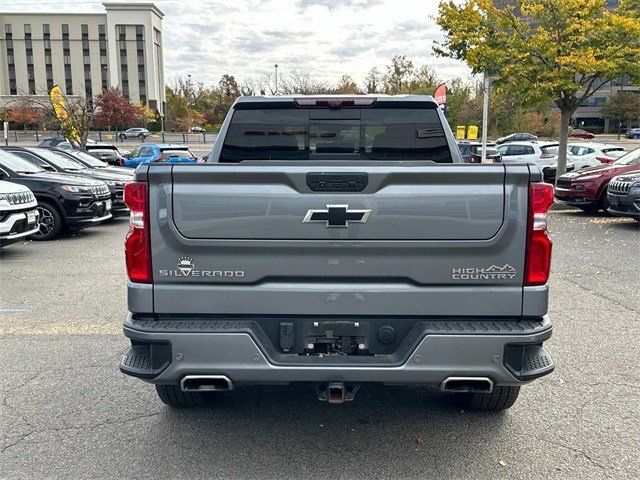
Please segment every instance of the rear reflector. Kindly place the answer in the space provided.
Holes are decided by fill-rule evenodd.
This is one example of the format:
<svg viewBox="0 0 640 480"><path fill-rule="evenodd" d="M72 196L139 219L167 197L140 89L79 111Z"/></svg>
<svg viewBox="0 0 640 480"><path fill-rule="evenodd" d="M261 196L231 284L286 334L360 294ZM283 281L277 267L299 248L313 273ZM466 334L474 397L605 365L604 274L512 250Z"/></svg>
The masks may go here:
<svg viewBox="0 0 640 480"><path fill-rule="evenodd" d="M549 278L552 247L552 243L547 230L547 212L554 202L554 192L552 184L542 183L531 183L529 193L528 227L524 282L526 286L546 284Z"/></svg>
<svg viewBox="0 0 640 480"><path fill-rule="evenodd" d="M153 283L151 264L150 236L149 232L148 211L148 187L147 183L141 182L130 182L125 185L124 192L124 201L130 210L130 228L126 236L125 243L125 254L127 271L130 281L138 283Z"/></svg>

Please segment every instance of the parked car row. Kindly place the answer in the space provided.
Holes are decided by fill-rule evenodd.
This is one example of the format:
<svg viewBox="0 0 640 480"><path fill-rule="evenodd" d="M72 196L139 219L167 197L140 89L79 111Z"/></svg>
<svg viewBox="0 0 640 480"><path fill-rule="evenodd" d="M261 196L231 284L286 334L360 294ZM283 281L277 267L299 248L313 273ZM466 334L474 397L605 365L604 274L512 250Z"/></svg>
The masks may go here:
<svg viewBox="0 0 640 480"><path fill-rule="evenodd" d="M610 164L605 164L568 173L558 178L555 190L555 198L559 201L578 208L586 212L593 213L601 210L616 215L632 217L640 221L640 149L636 149L622 156Z"/></svg>
<svg viewBox="0 0 640 480"><path fill-rule="evenodd" d="M124 184L133 179L133 170L110 166L86 154L54 148L26 147L2 147L0 153L0 248L24 237L34 240L51 240L57 238L65 231L76 231L104 222L115 216L128 214L128 210L123 201Z"/></svg>
<svg viewBox="0 0 640 480"><path fill-rule="evenodd" d="M545 182L555 183L559 150L559 142L532 140L514 140L514 138L534 137L529 134L513 134L500 139L495 143L487 142L487 160L491 162L516 163L529 163L538 165L543 171ZM611 164L626 153L623 147L600 143L569 143L567 153L567 172L603 165ZM481 142L460 141L458 145L463 158L468 163L481 163L482 153L482 146Z"/></svg>

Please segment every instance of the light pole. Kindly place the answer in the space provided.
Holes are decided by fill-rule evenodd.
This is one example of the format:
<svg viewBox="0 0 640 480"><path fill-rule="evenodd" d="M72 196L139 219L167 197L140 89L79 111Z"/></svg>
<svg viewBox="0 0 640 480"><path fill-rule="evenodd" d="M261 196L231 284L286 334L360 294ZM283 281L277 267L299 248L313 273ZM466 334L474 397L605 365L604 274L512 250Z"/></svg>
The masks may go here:
<svg viewBox="0 0 640 480"><path fill-rule="evenodd" d="M276 62L275 67L275 96L279 95L278 94L278 65Z"/></svg>
<svg viewBox="0 0 640 480"><path fill-rule="evenodd" d="M484 77L483 88L484 92L483 105L482 133L482 149L481 162L485 164L486 158L486 154L488 130L489 97L490 89L490 78L485 72Z"/></svg>

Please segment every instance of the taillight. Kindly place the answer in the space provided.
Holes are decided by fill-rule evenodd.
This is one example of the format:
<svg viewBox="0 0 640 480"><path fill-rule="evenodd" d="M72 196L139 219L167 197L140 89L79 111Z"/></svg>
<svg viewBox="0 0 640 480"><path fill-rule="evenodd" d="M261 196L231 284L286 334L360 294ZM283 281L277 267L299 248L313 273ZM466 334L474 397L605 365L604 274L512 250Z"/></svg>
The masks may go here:
<svg viewBox="0 0 640 480"><path fill-rule="evenodd" d="M596 157L596 159L602 163L607 164L613 163L612 162L616 159L609 157Z"/></svg>
<svg viewBox="0 0 640 480"><path fill-rule="evenodd" d="M143 283L152 283L151 255L148 212L148 187L146 182L131 182L124 185L124 201L130 210L130 227L125 240L125 254L128 277L132 282Z"/></svg>
<svg viewBox="0 0 640 480"><path fill-rule="evenodd" d="M539 158L542 159L551 159L556 157L556 155L554 154L545 153L541 154Z"/></svg>
<svg viewBox="0 0 640 480"><path fill-rule="evenodd" d="M157 157L153 159L152 158L152 162L163 162L165 160L162 156L158 156L160 157Z"/></svg>
<svg viewBox="0 0 640 480"><path fill-rule="evenodd" d="M298 107L328 107L332 109L338 109L344 107L370 107L376 102L377 98L375 97L319 97L315 98L311 97L295 98L294 101Z"/></svg>
<svg viewBox="0 0 640 480"><path fill-rule="evenodd" d="M554 202L554 193L552 184L540 183L531 183L529 191L529 200L527 233L527 242L525 264L524 285L542 285L548 282L550 270L552 243L547 230L547 211Z"/></svg>

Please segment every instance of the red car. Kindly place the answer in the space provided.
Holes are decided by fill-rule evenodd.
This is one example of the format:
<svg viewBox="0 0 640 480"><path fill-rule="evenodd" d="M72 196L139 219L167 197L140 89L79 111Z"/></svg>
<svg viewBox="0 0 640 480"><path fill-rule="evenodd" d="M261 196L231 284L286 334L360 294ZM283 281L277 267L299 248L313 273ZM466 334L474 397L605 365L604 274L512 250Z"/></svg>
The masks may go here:
<svg viewBox="0 0 640 480"><path fill-rule="evenodd" d="M608 207L607 192L607 187L611 179L618 175L630 172L640 171L640 149L636 149L621 157L611 164L582 169L565 174L557 179L555 191L555 196L557 200L579 208L587 212L595 212L602 209L606 212Z"/></svg>
<svg viewBox="0 0 640 480"><path fill-rule="evenodd" d="M572 138L592 139L596 138L595 134L586 131L581 129L574 129L569 132L568 136Z"/></svg>

